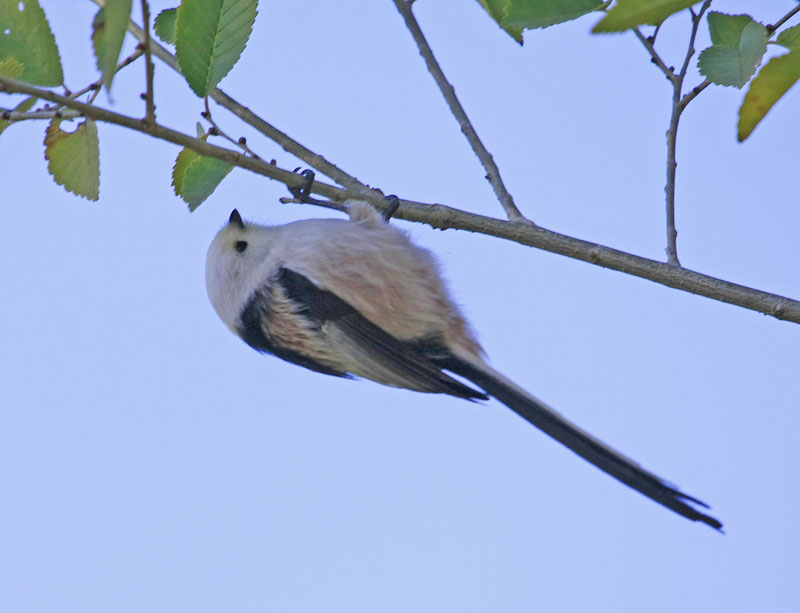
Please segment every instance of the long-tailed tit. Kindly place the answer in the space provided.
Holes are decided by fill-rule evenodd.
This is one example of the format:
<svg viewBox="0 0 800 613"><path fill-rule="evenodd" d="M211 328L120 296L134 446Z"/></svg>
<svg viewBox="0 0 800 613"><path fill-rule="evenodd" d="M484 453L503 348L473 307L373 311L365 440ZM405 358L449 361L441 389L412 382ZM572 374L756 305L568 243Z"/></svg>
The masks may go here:
<svg viewBox="0 0 800 613"><path fill-rule="evenodd" d="M608 474L684 517L720 529L723 524L692 506L709 507L699 500L686 495L566 420L558 413L489 366L472 331L450 297L431 253L411 243L407 235L387 222L370 204L350 201L348 208L350 220L314 219L270 227L244 222L236 209L209 247L206 265L207 291L214 309L227 326L253 348L324 374L342 377L358 376L387 385L423 392L448 394L470 400L487 400L492 396L540 429ZM458 375L475 384L473 388L447 373Z"/></svg>

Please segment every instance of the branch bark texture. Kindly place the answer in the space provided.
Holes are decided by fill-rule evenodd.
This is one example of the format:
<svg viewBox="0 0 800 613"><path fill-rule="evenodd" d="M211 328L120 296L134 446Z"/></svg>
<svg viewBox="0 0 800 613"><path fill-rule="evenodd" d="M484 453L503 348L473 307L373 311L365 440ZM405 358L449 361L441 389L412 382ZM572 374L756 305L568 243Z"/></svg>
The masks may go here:
<svg viewBox="0 0 800 613"><path fill-rule="evenodd" d="M444 205L401 200L400 206L393 216L400 219L427 224L436 229L457 229L489 235L559 254L650 280L671 287L766 314L778 319L800 323L800 301L743 286L679 267L645 258L534 226L530 223L506 221L474 214ZM222 160L296 188L303 184L303 176L233 150L216 146L194 137L159 125L149 126L145 120L123 115L5 77L0 77L0 91L25 94L43 99L76 111L95 120L122 126L193 150L200 154ZM349 198L364 198L383 211L387 205L381 194L373 190L363 195L315 180L311 191L340 203Z"/></svg>

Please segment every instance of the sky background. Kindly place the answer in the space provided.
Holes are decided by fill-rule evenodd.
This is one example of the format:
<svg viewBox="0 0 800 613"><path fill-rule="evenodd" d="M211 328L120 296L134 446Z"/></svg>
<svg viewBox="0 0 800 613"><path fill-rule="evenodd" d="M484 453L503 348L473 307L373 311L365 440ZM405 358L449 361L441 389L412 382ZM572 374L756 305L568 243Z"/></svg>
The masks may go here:
<svg viewBox="0 0 800 613"><path fill-rule="evenodd" d="M0 610L17 613L345 611L613 611L800 611L800 548L798 468L800 464L800 326L499 239L394 221L439 256L455 294L497 367L590 432L711 506L726 528L725 536L679 517L605 475L525 423L497 402L481 404L326 377L253 352L223 326L207 301L204 280L205 250L234 206L248 219L270 224L336 214L308 206L277 204L286 188L237 168L193 215L171 191L171 168L179 148L101 124L101 199L95 204L69 194L49 179L42 149L44 123L13 126L0 136L2 207L0 338ZM632 35L591 36L595 16L527 35L520 48L473 2L418 1L415 9L423 29L522 211L547 228L651 258L664 259L663 177L670 88ZM310 148L385 192L501 218L502 212L390 0L262 2L253 35L240 61L221 88ZM686 110L679 134L677 206L680 260L688 268L797 299L800 295L798 256L797 134L800 92L789 92L744 145L734 141L741 91L710 87ZM97 78L88 40L94 5L84 0L44 0L73 91ZM157 63L156 100L161 123L192 134L202 106L177 74ZM143 64L137 63L115 80L112 102L102 93L97 102L129 114L143 115ZM214 115L223 127L284 168L301 164L220 109ZM660 48L669 64L681 64L689 18L679 15L660 34ZM735 14L750 8L768 24L790 10L794 1L715 2L716 9ZM153 14L174 3L152 1Z"/></svg>

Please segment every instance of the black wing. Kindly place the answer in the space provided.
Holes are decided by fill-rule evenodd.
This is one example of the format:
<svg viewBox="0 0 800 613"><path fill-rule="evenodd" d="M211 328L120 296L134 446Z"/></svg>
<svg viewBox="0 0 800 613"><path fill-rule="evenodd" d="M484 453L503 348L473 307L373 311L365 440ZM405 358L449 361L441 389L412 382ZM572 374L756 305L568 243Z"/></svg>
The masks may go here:
<svg viewBox="0 0 800 613"><path fill-rule="evenodd" d="M467 399L489 399L486 395L462 383L443 372L443 368L430 359L424 352L419 350L416 343L401 341L367 319L357 310L334 293L320 288L303 275L288 268L281 268L276 279L290 300L300 307L300 313L314 322L327 335L331 335L363 363L366 369L374 367L378 380L387 375L399 386L427 392L444 393Z"/></svg>
<svg viewBox="0 0 800 613"><path fill-rule="evenodd" d="M282 345L271 337L263 323L269 321L270 309L270 302L269 291L265 292L258 292L252 297L243 311L241 317L242 326L239 330L239 334L246 343L258 351L272 354L286 361L294 363L314 371L334 376L349 377L347 373L333 369L303 354Z"/></svg>

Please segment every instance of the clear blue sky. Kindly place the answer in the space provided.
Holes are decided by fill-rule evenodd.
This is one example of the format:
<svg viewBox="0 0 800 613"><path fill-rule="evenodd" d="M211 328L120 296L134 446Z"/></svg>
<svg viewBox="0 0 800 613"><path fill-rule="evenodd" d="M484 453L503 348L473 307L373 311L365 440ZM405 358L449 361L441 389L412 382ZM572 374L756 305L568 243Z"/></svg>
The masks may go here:
<svg viewBox="0 0 800 613"><path fill-rule="evenodd" d="M345 611L573 612L800 611L800 497L799 326L497 239L397 222L421 244L435 250L495 366L594 434L714 507L727 535L684 520L602 474L494 402L484 405L330 378L255 353L225 329L207 301L204 283L205 248L235 205L246 218L271 224L332 213L277 203L285 188L237 169L194 215L170 191L171 169L178 148L101 124L101 200L93 204L68 194L49 179L42 153L43 123L14 126L0 136L2 207L0 334L0 610L17 613ZM632 36L590 37L594 17L528 35L519 48L473 3L418 2L416 10L423 28L524 213L548 228L653 258L663 258L664 136L668 115L668 85ZM500 209L391 2L264 1L243 60L221 85L232 96L367 183L410 198L501 217ZM711 88L690 105L680 131L678 197L679 252L685 267L777 293L800 298L796 134L800 92L790 92L743 146L734 142L739 90ZM92 3L44 0L62 53L69 86L76 90L96 77L88 43ZM191 134L202 105L169 69L157 65L158 119ZM142 67L138 64L115 81L112 104L120 112L141 113ZM300 164L219 110L221 125L285 168ZM679 64L688 19L681 17L663 32L666 61ZM767 22L784 14L795 2L774 0L754 7ZM739 13L755 3L719 2L716 10ZM152 2L154 13L175 3Z"/></svg>

